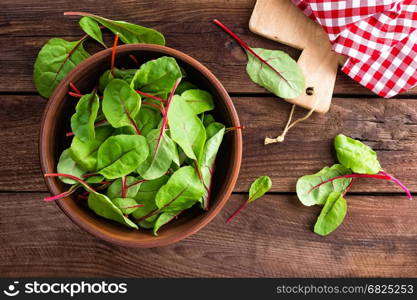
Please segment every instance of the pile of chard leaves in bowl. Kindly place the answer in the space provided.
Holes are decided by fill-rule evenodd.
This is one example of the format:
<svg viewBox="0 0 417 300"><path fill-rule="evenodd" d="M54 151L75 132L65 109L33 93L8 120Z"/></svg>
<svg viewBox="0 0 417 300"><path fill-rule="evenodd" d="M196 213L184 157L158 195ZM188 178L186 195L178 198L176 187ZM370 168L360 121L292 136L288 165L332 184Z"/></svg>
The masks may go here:
<svg viewBox="0 0 417 300"><path fill-rule="evenodd" d="M45 174L45 176L58 176L65 183L71 185L68 191L62 194L46 198L46 202L67 196L80 189L85 189L79 196L87 201L88 207L99 216L118 222L130 228L136 229L140 227L150 229L156 234L160 227L172 220L183 211L197 204L207 210L214 163L219 148L226 130L224 125L216 121L209 112L215 108L212 96L209 92L200 89L185 81L181 83L183 72L173 57L163 56L143 63L138 69L116 69L112 60L111 68L102 74L95 88L84 95L73 84L71 95L79 99L71 119L71 131L66 135L72 139L70 147L62 152L57 167L57 173Z"/></svg>

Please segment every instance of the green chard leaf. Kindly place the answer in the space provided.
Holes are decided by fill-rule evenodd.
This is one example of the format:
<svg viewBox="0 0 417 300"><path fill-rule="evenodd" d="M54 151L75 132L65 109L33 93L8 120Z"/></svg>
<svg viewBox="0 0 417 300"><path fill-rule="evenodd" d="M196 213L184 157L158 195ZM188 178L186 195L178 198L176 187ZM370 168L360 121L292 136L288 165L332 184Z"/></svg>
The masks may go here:
<svg viewBox="0 0 417 300"><path fill-rule="evenodd" d="M134 24L122 21L116 21L105 18L95 15L87 13L77 12L69 12L64 15L75 15L87 17L92 19L99 23L111 31L115 34L119 34L120 40L127 44L132 44L143 43L150 44L165 45L165 39L163 35L159 32L153 29L148 28Z"/></svg>
<svg viewBox="0 0 417 300"><path fill-rule="evenodd" d="M204 114L203 123L206 128L212 123L216 122L215 121L214 117L210 114Z"/></svg>
<svg viewBox="0 0 417 300"><path fill-rule="evenodd" d="M192 83L188 81L181 81L177 88L175 92L175 94L181 95L184 92L191 89L197 89L197 86Z"/></svg>
<svg viewBox="0 0 417 300"><path fill-rule="evenodd" d="M140 185L139 189L135 197L138 204L143 204L143 207L138 207L132 214L135 219L141 218L158 209L155 200L157 194L160 188L168 182L169 176L165 175L155 180L146 181ZM152 221L156 219L158 215L154 215L146 219L148 221Z"/></svg>
<svg viewBox="0 0 417 300"><path fill-rule="evenodd" d="M331 182L321 184L323 182L331 178L348 174L352 174L350 170L339 164L336 164L331 167L326 167L321 170L317 173L309 175L305 175L298 179L296 187L297 196L302 203L307 206L316 205L316 204L321 205L325 204L326 200L332 192L344 192L349 185L352 179L350 178L343 178L337 179ZM313 188L320 184L320 186L314 189Z"/></svg>
<svg viewBox="0 0 417 300"><path fill-rule="evenodd" d="M251 203L263 196L267 192L271 189L272 183L270 177L266 176L262 176L258 178L251 184L249 192L249 197L247 203Z"/></svg>
<svg viewBox="0 0 417 300"><path fill-rule="evenodd" d="M340 226L344 219L347 212L347 202L343 196L339 191L330 193L320 214L318 218L314 227L314 232L320 235L324 236L329 234L333 231Z"/></svg>
<svg viewBox="0 0 417 300"><path fill-rule="evenodd" d="M71 127L73 132L80 140L84 142L94 140L95 136L95 122L99 108L99 99L96 93L87 94L80 98L77 104L76 108L76 112L72 115L71 120Z"/></svg>
<svg viewBox="0 0 417 300"><path fill-rule="evenodd" d="M374 151L368 146L357 140L347 137L342 134L340 134L335 137L334 144L336 151L337 157L340 163L347 168L351 169L354 173L365 174L377 174L382 169L378 160L376 152Z"/></svg>
<svg viewBox="0 0 417 300"><path fill-rule="evenodd" d="M106 195L111 199L120 198L122 198L122 178L118 178L108 187ZM128 188L126 194L127 198L134 198L136 195L139 189L141 184L136 184ZM129 185L139 180L136 177L132 176L126 176L126 181L127 185Z"/></svg>
<svg viewBox="0 0 417 300"><path fill-rule="evenodd" d="M94 211L97 215L120 223L126 226L131 228L138 229L137 225L123 215L122 211L106 196L102 194L95 192L90 192L88 199L88 205L90 209Z"/></svg>
<svg viewBox="0 0 417 300"><path fill-rule="evenodd" d="M182 75L179 67L175 59L171 57L164 56L157 59L151 60L141 65L141 66L137 71L135 75L130 84L132 88L140 90L147 93L170 93L175 83Z"/></svg>
<svg viewBox="0 0 417 300"><path fill-rule="evenodd" d="M195 115L202 113L206 111L209 111L214 109L214 104L212 95L206 91L198 89L191 89L182 93L181 96L187 103Z"/></svg>
<svg viewBox="0 0 417 300"><path fill-rule="evenodd" d="M58 84L75 66L90 56L84 49L83 46L84 39L77 41L71 42L58 38L52 38L44 45L38 54L34 66L34 83L38 92L45 98L49 98Z"/></svg>
<svg viewBox="0 0 417 300"><path fill-rule="evenodd" d="M135 170L147 157L149 153L149 149L146 140L143 136L135 135L116 135L108 138L100 147L98 151L97 162L98 173L109 179L115 179L129 174Z"/></svg>
<svg viewBox="0 0 417 300"><path fill-rule="evenodd" d="M130 85L131 82L137 70L138 69L122 69L114 68L113 73L111 70L107 70L100 76L98 90L101 92L103 92L108 84L110 83L110 81L116 78L124 81Z"/></svg>
<svg viewBox="0 0 417 300"><path fill-rule="evenodd" d="M107 47L104 43L101 30L99 25L98 24L94 19L87 17L82 17L79 22L79 24L82 30L92 38L102 45L104 48L108 48Z"/></svg>
<svg viewBox="0 0 417 300"><path fill-rule="evenodd" d="M70 154L72 150L68 149L67 149L62 152L57 165L57 172L72 175L81 178L83 174L87 173L86 172L77 162L72 159ZM59 177L59 179L63 182L67 184L75 184L78 183L74 180L69 178L63 177Z"/></svg>
<svg viewBox="0 0 417 300"><path fill-rule="evenodd" d="M289 99L298 97L305 90L305 85L304 76L296 61L292 59L289 55L282 51L278 50L273 50L258 48L250 48L258 55L276 69L281 75L277 74L274 70L267 66L247 50L248 62L246 70L251 80L273 93L277 96L282 98Z"/></svg>
<svg viewBox="0 0 417 300"><path fill-rule="evenodd" d="M170 212L177 211L189 208L195 204L204 194L204 187L199 178L194 168L190 166L185 166L174 172L165 185L161 187L156 196L156 204L160 211L165 212Z"/></svg>
<svg viewBox="0 0 417 300"><path fill-rule="evenodd" d="M144 179L150 180L158 178L162 176L167 172L170 167L173 160L179 164L179 160L178 153L176 145L168 135L164 132L160 140L159 141L160 129L153 129L147 136L147 140L150 150L150 154L144 162L138 166L137 171Z"/></svg>
<svg viewBox="0 0 417 300"><path fill-rule="evenodd" d="M156 111L152 109L150 109L146 107L142 107L137 115L136 114L135 120L139 127L140 131L143 136L147 136L152 130L157 128L162 118L159 112Z"/></svg>
<svg viewBox="0 0 417 300"><path fill-rule="evenodd" d="M115 206L117 206L122 212L124 214L128 215L134 212L139 207L133 207L139 204L137 202L135 199L131 198L113 198L111 200Z"/></svg>
<svg viewBox="0 0 417 300"><path fill-rule="evenodd" d="M206 137L206 132L203 124L199 118L194 113L181 96L175 95L172 100L168 113L168 123L172 140L178 144L183 149L185 153L190 159L197 160L201 157Z"/></svg>
<svg viewBox="0 0 417 300"><path fill-rule="evenodd" d="M106 139L112 135L114 129L110 126L100 126L95 129L95 136L94 140L83 142L76 136L73 138L70 149L71 149L70 156L83 168L89 172L93 172L97 171L97 153L99 148Z"/></svg>
<svg viewBox="0 0 417 300"><path fill-rule="evenodd" d="M159 215L154 224L153 230L153 234L156 236L159 229L164 225L168 223L177 217L181 212L182 211L177 211L179 212L163 212L163 213Z"/></svg>
<svg viewBox="0 0 417 300"><path fill-rule="evenodd" d="M140 110L141 100L140 95L133 90L126 82L120 79L113 79L107 86L104 91L102 106L103 112L107 120L113 127L117 128L125 126L131 126L132 128L136 128L134 118Z"/></svg>
<svg viewBox="0 0 417 300"><path fill-rule="evenodd" d="M208 205L210 194L212 178L214 170L214 165L217 154L224 136L225 130L225 126L220 123L214 122L209 125L206 130L207 134L207 140L205 144L201 160L200 160L199 164L201 175L202 176L205 189L205 193L201 199L203 208L208 210Z"/></svg>

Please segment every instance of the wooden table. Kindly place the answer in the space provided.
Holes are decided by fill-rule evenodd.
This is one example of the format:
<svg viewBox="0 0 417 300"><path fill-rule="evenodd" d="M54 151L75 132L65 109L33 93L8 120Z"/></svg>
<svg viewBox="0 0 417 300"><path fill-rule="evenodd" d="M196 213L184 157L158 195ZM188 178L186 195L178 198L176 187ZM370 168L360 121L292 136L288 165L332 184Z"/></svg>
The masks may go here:
<svg viewBox="0 0 417 300"><path fill-rule="evenodd" d="M361 180L348 195L348 214L342 226L329 237L320 237L311 232L320 208L302 206L294 195L296 179L302 175L316 172L324 166L334 164L335 158L331 144L335 134L342 133L360 139L378 151L380 160L385 169L405 182L413 192L417 192L417 113L416 88L389 101L380 99L342 73L338 75L331 111L325 115L315 115L291 131L283 144L263 146L264 135L275 136L281 131L291 106L268 93L250 81L245 72L246 56L235 42L210 22L214 18L218 18L235 30L249 45L287 51L296 59L298 51L252 34L248 30L248 22L255 0L187 0L137 1L1 0L0 19L0 276L70 276L105 277L109 276L146 277L268 277L417 276L417 201L409 201L394 184L372 180ZM179 49L199 60L214 72L226 87L233 99L245 129L243 164L235 192L222 212L203 230L177 244L157 249L133 249L114 246L89 235L70 221L54 203L44 204L41 199L48 194L40 169L38 155L39 122L46 100L37 95L32 82L32 69L37 52L48 39L55 36L76 40L82 35L75 18L63 17L62 12L80 10L156 28L165 34L168 46ZM247 190L251 181L263 174L271 176L273 183L271 193L251 206L229 225L224 224L225 219L247 196Z"/></svg>

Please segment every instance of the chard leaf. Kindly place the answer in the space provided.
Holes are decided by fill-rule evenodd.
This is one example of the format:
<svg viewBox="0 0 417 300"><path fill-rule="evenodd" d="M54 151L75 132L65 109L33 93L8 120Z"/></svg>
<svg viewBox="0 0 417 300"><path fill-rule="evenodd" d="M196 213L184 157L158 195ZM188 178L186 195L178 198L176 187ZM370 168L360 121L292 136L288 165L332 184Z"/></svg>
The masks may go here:
<svg viewBox="0 0 417 300"><path fill-rule="evenodd" d="M105 48L107 48L107 47L104 43L101 30L100 27L97 22L93 19L89 17L82 17L79 22L79 24L83 31L99 43Z"/></svg>
<svg viewBox="0 0 417 300"><path fill-rule="evenodd" d="M208 209L209 198L210 196L212 178L214 170L214 165L217 154L224 136L225 130L225 125L215 122L210 124L206 130L207 134L207 140L205 144L201 160L199 161L200 171L202 176L205 189L204 195L201 199L202 205L204 209Z"/></svg>
<svg viewBox="0 0 417 300"><path fill-rule="evenodd" d="M77 12L71 12L69 13L65 13L65 15L76 15L88 17L94 20L102 25L107 28L115 34L119 34L120 40L128 44L144 43L149 44L165 45L165 39L163 35L159 32L153 29L148 28L134 24L122 21L116 21L105 18L95 15L87 13Z"/></svg>
<svg viewBox="0 0 417 300"><path fill-rule="evenodd" d="M163 132L163 135L158 144L158 141L160 133L160 129L153 129L147 136L147 140L150 150L150 154L144 162L138 166L137 171L144 179L150 180L158 178L164 175L168 170L171 165L172 161L179 161L177 148L176 145L166 133L167 132Z"/></svg>
<svg viewBox="0 0 417 300"><path fill-rule="evenodd" d="M130 84L132 88L141 90L141 91L149 93L170 93L175 83L182 75L179 67L175 59L171 57L164 56L157 59L151 60L141 65L141 66L137 71Z"/></svg>
<svg viewBox="0 0 417 300"><path fill-rule="evenodd" d="M140 131L143 136L147 136L152 130L157 128L159 123L160 122L162 118L160 114L160 113L146 107L142 107L137 115L136 114L135 120L139 127Z"/></svg>
<svg viewBox="0 0 417 300"><path fill-rule="evenodd" d="M113 127L117 128L125 126L131 126L135 129L134 118L140 110L141 98L139 94L134 91L126 82L120 79L113 79L107 86L104 91L102 106L103 112L107 120Z"/></svg>
<svg viewBox="0 0 417 300"><path fill-rule="evenodd" d="M188 81L181 81L177 88L175 92L175 94L181 95L184 92L191 89L197 89L197 86Z"/></svg>
<svg viewBox="0 0 417 300"><path fill-rule="evenodd" d="M320 235L324 236L329 234L333 231L340 226L344 219L347 211L347 203L345 199L339 191L330 193L322 210L318 218L314 227L314 232Z"/></svg>
<svg viewBox="0 0 417 300"><path fill-rule="evenodd" d="M214 104L212 95L206 91L198 89L191 89L182 93L181 96L187 103L195 115L202 113L206 111L209 111L214 109Z"/></svg>
<svg viewBox="0 0 417 300"><path fill-rule="evenodd" d="M98 151L97 162L98 173L109 179L115 179L129 174L135 170L147 157L149 153L149 149L146 140L143 136L135 135L116 135L108 138L100 147Z"/></svg>
<svg viewBox="0 0 417 300"><path fill-rule="evenodd" d="M249 197L247 201L249 203L253 202L263 196L267 192L271 189L272 183L270 177L266 176L262 176L258 178L251 184L249 192Z"/></svg>
<svg viewBox="0 0 417 300"><path fill-rule="evenodd" d="M138 229L137 225L123 215L122 211L106 196L102 194L95 192L90 192L88 199L88 207L92 210L98 215L105 218L118 222L126 226L131 228Z"/></svg>
<svg viewBox="0 0 417 300"><path fill-rule="evenodd" d="M203 121L204 126L205 126L207 129L210 124L215 122L215 121L214 117L210 114L204 114Z"/></svg>
<svg viewBox="0 0 417 300"><path fill-rule="evenodd" d="M347 137L342 134L340 134L335 137L334 144L336 151L337 157L340 163L347 168L351 169L354 173L365 174L377 174L381 169L380 163L379 163L376 152L374 151L368 146L357 140Z"/></svg>
<svg viewBox="0 0 417 300"><path fill-rule="evenodd" d="M124 81L129 84L130 84L137 70L138 69L122 69L114 68L113 72L110 71L112 70L107 70L100 76L98 90L101 92L103 92L110 81L116 78L120 79Z"/></svg>
<svg viewBox="0 0 417 300"><path fill-rule="evenodd" d="M95 136L95 128L94 124L99 110L99 99L96 93L84 95L78 102L76 108L76 112L72 115L71 120L71 127L74 134L83 142L94 140Z"/></svg>
<svg viewBox="0 0 417 300"><path fill-rule="evenodd" d="M71 158L70 152L71 152L69 148L62 152L57 165L57 172L72 175L81 178L83 174L87 173L86 172L78 163ZM63 182L67 184L76 184L78 183L74 180L69 178L63 177L59 177L59 179Z"/></svg>
<svg viewBox="0 0 417 300"><path fill-rule="evenodd" d="M111 199L120 198L122 198L122 178L118 178L108 187L106 195ZM126 197L129 198L134 198L136 195L139 189L141 184L137 184L127 189ZM138 180L138 179L133 176L128 176L127 175L126 180L127 185L129 185L133 183Z"/></svg>
<svg viewBox="0 0 417 300"><path fill-rule="evenodd" d="M203 149L206 138L206 132L203 124L200 119L196 116L181 96L175 95L172 100L168 114L168 122L172 139L179 145L190 159L198 160L202 154Z"/></svg>
<svg viewBox="0 0 417 300"><path fill-rule="evenodd" d="M135 197L134 197L138 204L143 204L143 207L138 207L132 214L135 219L141 218L158 209L155 200L156 195L161 187L167 183L169 176L165 175L157 179L148 181L141 184L137 193ZM146 219L146 221L152 221L156 219L158 215L154 215Z"/></svg>
<svg viewBox="0 0 417 300"><path fill-rule="evenodd" d="M343 193L350 183L352 179L350 178L343 178L337 179L331 182L325 183L314 189L313 188L323 182L331 178L338 176L346 175L351 173L351 171L343 166L344 165L336 164L331 167L326 167L321 170L317 173L309 175L305 175L298 179L296 187L297 196L302 203L307 206L316 205L324 205L331 192L338 192Z"/></svg>
<svg viewBox="0 0 417 300"><path fill-rule="evenodd" d="M34 66L34 83L38 92L45 98L49 98L57 85L75 66L90 56L83 48L83 39L77 41L71 42L58 38L52 38L44 45L38 54Z"/></svg>
<svg viewBox="0 0 417 300"><path fill-rule="evenodd" d="M154 224L153 230L153 234L156 236L159 229L164 225L168 223L177 217L181 212L182 211L177 211L179 212L164 212L159 215Z"/></svg>
<svg viewBox="0 0 417 300"><path fill-rule="evenodd" d="M273 50L258 48L251 48L254 52L267 62L273 67L280 72L281 76L276 72L262 62L248 51L246 51L248 58L248 62L246 70L251 80L273 93L277 96L282 98L289 99L298 97L305 90L305 83L303 74L296 61L292 59L289 55L282 51L278 50Z"/></svg>
<svg viewBox="0 0 417 300"><path fill-rule="evenodd" d="M97 169L97 154L98 150L101 145L113 132L113 128L110 126L100 126L95 129L95 139L87 142L82 142L76 135L73 139L70 147L71 151L70 153L72 158L82 167L88 172L95 172Z"/></svg>
<svg viewBox="0 0 417 300"><path fill-rule="evenodd" d="M194 168L190 166L186 166L175 171L165 185L161 187L156 196L156 204L160 211L165 212L170 212L177 211L189 208L195 204L204 194L204 188Z"/></svg>
<svg viewBox="0 0 417 300"><path fill-rule="evenodd" d="M121 210L123 214L129 215L130 214L138 208L136 207L132 207L138 204L135 199L131 198L110 198L114 205L115 205Z"/></svg>

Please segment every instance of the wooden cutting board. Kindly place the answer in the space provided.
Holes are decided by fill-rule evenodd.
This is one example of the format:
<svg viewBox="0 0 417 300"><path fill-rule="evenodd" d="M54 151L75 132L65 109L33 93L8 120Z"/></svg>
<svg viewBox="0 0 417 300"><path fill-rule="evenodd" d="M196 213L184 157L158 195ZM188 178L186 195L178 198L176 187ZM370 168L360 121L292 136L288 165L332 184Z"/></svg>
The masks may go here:
<svg viewBox="0 0 417 300"><path fill-rule="evenodd" d="M345 57L332 51L328 37L320 25L309 18L289 0L257 0L255 7L250 20L249 27L252 32L295 48L302 49L298 62L304 74L306 82L306 88L313 87L313 95L309 95L305 92L295 99L285 99L286 101L311 110L315 105L315 111L321 113L326 113L330 107L338 66L345 61Z"/></svg>

